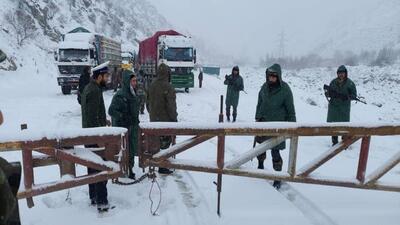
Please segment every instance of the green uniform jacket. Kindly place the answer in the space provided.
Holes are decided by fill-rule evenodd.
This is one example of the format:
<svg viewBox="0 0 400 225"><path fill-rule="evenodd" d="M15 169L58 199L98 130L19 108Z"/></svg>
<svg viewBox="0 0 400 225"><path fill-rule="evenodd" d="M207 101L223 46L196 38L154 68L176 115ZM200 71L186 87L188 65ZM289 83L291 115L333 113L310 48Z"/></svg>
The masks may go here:
<svg viewBox="0 0 400 225"><path fill-rule="evenodd" d="M292 91L287 83L282 80L281 68L279 64L275 64L267 69L272 70L278 74L279 85L271 90L267 82L262 86L258 96L258 101L255 118L258 121L264 122L281 121L296 122L296 117ZM285 149L285 142L283 142L274 148L280 150Z"/></svg>
<svg viewBox="0 0 400 225"><path fill-rule="evenodd" d="M147 100L149 104L148 108L150 116L150 121L153 122L159 121L160 122L177 122L177 116L176 95L175 90L169 82L169 69L167 65L161 64L158 69L157 73L157 77L152 83L149 88L149 94Z"/></svg>
<svg viewBox="0 0 400 225"><path fill-rule="evenodd" d="M137 149L137 145L139 118L139 105L138 97L131 92L130 85L130 81L133 75L132 71L126 70L122 74L122 88L114 95L110 106L108 112L112 119L112 125L116 127L123 127L129 129L130 156L133 157L136 153Z"/></svg>
<svg viewBox="0 0 400 225"><path fill-rule="evenodd" d="M228 86L227 89L226 99L225 103L227 106L231 106L236 107L238 106L240 91L244 90L243 80L241 76L239 74L235 76L234 77L233 72L232 70L232 74L227 77L224 82L224 84Z"/></svg>
<svg viewBox="0 0 400 225"><path fill-rule="evenodd" d="M99 127L106 126L106 116L103 96L101 87L92 79L88 85L84 89L83 93L81 97L82 122L82 127L84 128Z"/></svg>
<svg viewBox="0 0 400 225"><path fill-rule="evenodd" d="M340 94L340 95L349 96L347 99L337 98L331 97L328 107L328 113L327 122L349 122L350 120L351 97L357 97L357 92L356 87L352 80L346 78L345 82L340 83L338 77L330 82L330 89Z"/></svg>
<svg viewBox="0 0 400 225"><path fill-rule="evenodd" d="M6 161L2 158L0 158L0 225L7 224L8 219L12 216L14 209L16 206L17 201L12 192L12 190L9 184L7 172L5 171L8 166Z"/></svg>

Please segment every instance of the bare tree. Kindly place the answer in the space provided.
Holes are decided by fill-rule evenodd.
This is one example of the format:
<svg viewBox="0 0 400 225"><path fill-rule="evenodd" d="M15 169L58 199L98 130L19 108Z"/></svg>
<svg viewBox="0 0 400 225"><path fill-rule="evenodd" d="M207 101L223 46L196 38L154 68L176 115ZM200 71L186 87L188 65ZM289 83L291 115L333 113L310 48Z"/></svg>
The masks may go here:
<svg viewBox="0 0 400 225"><path fill-rule="evenodd" d="M22 10L18 9L15 13L11 12L6 13L5 18L6 20L15 32L16 33L17 41L18 46L22 46L26 40L30 39L36 36L37 35L36 30L35 23L31 16L26 13Z"/></svg>

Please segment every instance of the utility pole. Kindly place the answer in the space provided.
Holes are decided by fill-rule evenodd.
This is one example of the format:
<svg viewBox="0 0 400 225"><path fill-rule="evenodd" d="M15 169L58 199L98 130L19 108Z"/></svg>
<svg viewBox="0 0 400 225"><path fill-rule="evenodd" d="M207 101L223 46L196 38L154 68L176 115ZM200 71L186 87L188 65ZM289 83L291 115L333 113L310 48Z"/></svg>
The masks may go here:
<svg viewBox="0 0 400 225"><path fill-rule="evenodd" d="M285 57L285 44L287 40L286 40L285 36L285 32L283 31L279 34L279 38L278 53L278 58L282 58L281 59Z"/></svg>

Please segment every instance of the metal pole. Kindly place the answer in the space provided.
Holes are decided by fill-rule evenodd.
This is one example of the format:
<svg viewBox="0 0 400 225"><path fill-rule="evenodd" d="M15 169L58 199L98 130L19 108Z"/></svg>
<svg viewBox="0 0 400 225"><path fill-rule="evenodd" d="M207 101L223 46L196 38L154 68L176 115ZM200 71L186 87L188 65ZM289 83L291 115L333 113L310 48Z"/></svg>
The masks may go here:
<svg viewBox="0 0 400 225"><path fill-rule="evenodd" d="M221 95L220 98L220 108L219 121L220 123L224 122L223 107L223 95Z"/></svg>
<svg viewBox="0 0 400 225"><path fill-rule="evenodd" d="M224 156L225 140L225 136L220 135L222 136L218 136L217 157L217 164L218 168L222 171L224 166ZM217 178L217 190L218 194L217 209L217 213L219 217L221 214L221 209L220 211L221 206L221 202L222 182L222 173L218 173ZM219 123L222 123L224 118L223 111L223 95L221 95L220 100L220 106Z"/></svg>

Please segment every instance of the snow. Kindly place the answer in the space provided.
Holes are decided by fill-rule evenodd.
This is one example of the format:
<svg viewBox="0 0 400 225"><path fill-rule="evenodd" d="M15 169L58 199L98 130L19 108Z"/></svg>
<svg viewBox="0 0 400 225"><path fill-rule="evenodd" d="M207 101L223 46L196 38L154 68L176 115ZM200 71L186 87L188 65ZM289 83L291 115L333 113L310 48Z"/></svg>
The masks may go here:
<svg viewBox="0 0 400 225"><path fill-rule="evenodd" d="M60 50L61 49L89 49L94 48L93 45L87 42L79 42L67 41L63 41L65 42L60 42L58 46Z"/></svg>
<svg viewBox="0 0 400 225"><path fill-rule="evenodd" d="M165 43L166 46L173 48L188 48L188 47L192 48L193 46L193 44L191 38L183 36L171 35L163 35L159 37L159 42L164 43Z"/></svg>
<svg viewBox="0 0 400 225"><path fill-rule="evenodd" d="M6 132L6 130L0 128L0 142L16 142L31 141L35 141L40 140L45 138L49 140L54 139L61 139L74 138L82 136L94 136L119 135L123 135L127 132L127 128L109 127L102 127L98 128L87 128L83 129L81 128L59 129L49 129L45 130L31 129L19 131L11 132Z"/></svg>
<svg viewBox="0 0 400 225"><path fill-rule="evenodd" d="M89 206L88 188L84 186L36 197L34 208L28 209L24 200L20 200L20 211L23 224L39 225L96 224L131 224L135 222L154 225L161 224L227 224L231 225L242 224L320 224L318 218L328 218L333 224L398 225L400 218L400 196L396 193L293 183L291 195L278 192L266 180L224 175L222 187L222 217L216 216L216 199L215 174L181 171L177 170L172 176L157 176L162 192L160 209L157 216L152 216L149 211L149 192L152 182L147 180L132 186L121 186L107 182L109 202L117 207L105 217L99 217L96 209ZM203 88L192 88L189 94L179 90L177 94L178 122L173 125L190 128L218 127L233 128L237 127L302 126L326 126L327 103L322 91L322 85L334 78L335 68L319 68L296 71L283 70L283 79L288 82L293 91L298 124L253 123L258 92L265 79L264 74L265 68L240 67L247 94L241 93L238 111L238 124L218 124L219 96L226 93L226 88L223 84L223 78L232 68L221 69L221 76L204 75ZM56 82L55 70L51 65L52 56L39 51L37 47L27 46L27 51L36 52L41 61L36 69L33 62L16 72L0 72L0 109L4 114L5 122L0 128L0 140L21 139L20 123L28 124L29 137L38 136L78 135L81 130L81 111L75 95L62 96ZM351 126L366 126L371 127L385 125L399 126L400 120L400 90L397 82L400 78L400 65L389 67L349 67L349 76L356 83L359 93L366 97L368 103L382 104L382 107L352 103ZM342 152L312 174L316 177L336 180L343 179L355 182L359 154L360 142L356 142L353 146ZM370 174L397 153L400 140L397 136L377 137L372 137L366 176ZM170 162L186 162L209 168L216 168L217 138L213 138L179 155ZM297 168L301 168L331 147L330 137L299 137ZM225 157L226 163L249 150L253 143L253 136L227 136L225 144L226 148ZM56 166L35 168L35 183L49 183L59 179L59 171ZM240 169L263 174L275 174L268 151L264 171L257 171L257 159L244 164ZM382 178L379 183L397 183L400 172L398 165ZM142 127L168 128L170 123L149 124L147 114L140 117ZM1 152L0 156L12 161L21 160L21 152ZM107 90L104 94L106 109L110 104L113 93ZM283 168L287 168L289 148L281 152L284 163ZM77 176L86 175L86 168L77 165ZM156 203L160 196L156 188L151 195ZM184 141L192 136L178 136L177 143ZM136 177L143 175L141 169L135 167ZM68 195L71 201L64 201ZM116 128L116 132L125 132Z"/></svg>
<svg viewBox="0 0 400 225"><path fill-rule="evenodd" d="M333 123L306 123L284 122L251 122L225 123L217 123L184 122L180 123L172 122L149 122L147 123L141 123L140 126L141 128L150 130L163 129L189 129L194 131L197 130L213 130L224 129L228 130L237 129L285 129L308 128L318 128L333 127L356 128L375 128L387 126L388 127L396 127L400 126L400 123L371 122L367 122Z"/></svg>

